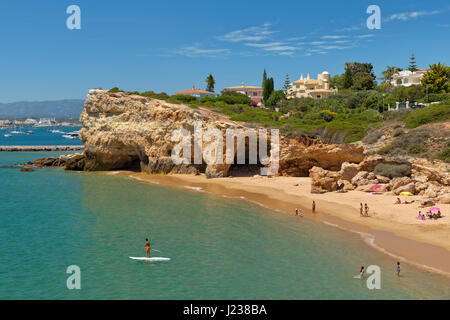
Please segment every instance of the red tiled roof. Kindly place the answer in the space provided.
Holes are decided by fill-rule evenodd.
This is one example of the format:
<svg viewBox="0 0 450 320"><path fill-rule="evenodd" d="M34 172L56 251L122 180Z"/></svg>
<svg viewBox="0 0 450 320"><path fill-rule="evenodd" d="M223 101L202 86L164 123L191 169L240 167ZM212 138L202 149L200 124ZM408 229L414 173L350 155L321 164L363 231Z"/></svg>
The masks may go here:
<svg viewBox="0 0 450 320"><path fill-rule="evenodd" d="M190 90L185 90L177 92L175 93L177 94L181 94L198 93L212 94L216 94L215 92L211 92L203 90L197 89L192 89Z"/></svg>

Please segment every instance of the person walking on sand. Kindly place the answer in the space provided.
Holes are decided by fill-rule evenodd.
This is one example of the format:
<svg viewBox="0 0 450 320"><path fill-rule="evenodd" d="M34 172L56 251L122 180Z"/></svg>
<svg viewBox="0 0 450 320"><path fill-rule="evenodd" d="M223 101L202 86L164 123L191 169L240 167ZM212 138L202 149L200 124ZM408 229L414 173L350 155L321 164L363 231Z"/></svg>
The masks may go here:
<svg viewBox="0 0 450 320"><path fill-rule="evenodd" d="M364 216L363 213L363 205L364 204L360 203L360 215L361 217Z"/></svg>
<svg viewBox="0 0 450 320"><path fill-rule="evenodd" d="M303 217L302 209L299 209L299 216L302 217Z"/></svg>
<svg viewBox="0 0 450 320"><path fill-rule="evenodd" d="M400 274L400 262L397 262L396 272L397 276L398 278Z"/></svg>
<svg viewBox="0 0 450 320"><path fill-rule="evenodd" d="M295 215L298 216L298 208L296 208L295 211Z"/></svg>
<svg viewBox="0 0 450 320"><path fill-rule="evenodd" d="M145 241L146 254L147 258L150 258L150 241L149 243L148 238L146 238Z"/></svg>
<svg viewBox="0 0 450 320"><path fill-rule="evenodd" d="M368 211L369 213L369 208L366 202L365 204L365 216L369 217L367 216L369 216Z"/></svg>
<svg viewBox="0 0 450 320"><path fill-rule="evenodd" d="M313 199L312 206L312 213L315 213L316 208L316 204L314 200Z"/></svg>

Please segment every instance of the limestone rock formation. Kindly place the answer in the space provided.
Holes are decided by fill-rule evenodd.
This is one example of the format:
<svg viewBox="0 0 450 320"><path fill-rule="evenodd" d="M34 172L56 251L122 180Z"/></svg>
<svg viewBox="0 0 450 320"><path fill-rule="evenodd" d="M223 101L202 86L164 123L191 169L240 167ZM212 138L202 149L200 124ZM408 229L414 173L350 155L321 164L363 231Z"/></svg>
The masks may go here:
<svg viewBox="0 0 450 320"><path fill-rule="evenodd" d="M335 191L337 188L337 183L340 178L339 172L333 171L324 170L323 168L319 167L314 167L310 169L311 185L311 193L322 193L330 191Z"/></svg>
<svg viewBox="0 0 450 320"><path fill-rule="evenodd" d="M283 139L280 143L280 166L279 170L281 175L290 176L308 176L311 168L315 167L320 167L326 170L339 171L343 163L358 163L364 159L363 147L355 144L325 144L320 142L307 146L293 139Z"/></svg>
<svg viewBox="0 0 450 320"><path fill-rule="evenodd" d="M351 181L354 176L358 173L358 164L352 163L344 162L341 167L340 173L342 179L347 181Z"/></svg>

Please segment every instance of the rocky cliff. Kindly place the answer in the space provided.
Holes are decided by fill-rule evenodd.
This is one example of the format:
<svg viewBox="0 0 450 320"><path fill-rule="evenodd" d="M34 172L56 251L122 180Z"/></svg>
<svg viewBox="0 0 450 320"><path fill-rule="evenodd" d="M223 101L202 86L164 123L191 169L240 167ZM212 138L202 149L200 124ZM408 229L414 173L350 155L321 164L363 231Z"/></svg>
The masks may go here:
<svg viewBox="0 0 450 320"><path fill-rule="evenodd" d="M171 158L171 153L177 142L171 141L172 131L182 128L192 133L196 123L201 122L203 130L214 129L221 131L225 142L225 130L230 129L241 129L245 132L252 129L248 124L231 121L227 117L204 108L195 109L181 104L171 104L163 101L125 93L112 93L98 89L93 89L88 93L80 119L82 126L80 137L86 147L84 153L69 157L58 158L54 164L70 170L106 170L132 168L151 173L206 173L207 177L222 177L230 174L255 174L262 165L214 164L207 165L204 160L199 164L174 164ZM317 166L330 170L340 170L343 162L358 163L364 159L363 148L357 145L329 145L306 138L304 140L290 139L280 136L280 147L279 174L289 176L308 176L310 168ZM51 159L41 159L33 163L36 165L52 165ZM203 150L211 143L202 141ZM248 139L245 144L248 159ZM190 163L194 163L194 151ZM270 135L267 142L270 149Z"/></svg>

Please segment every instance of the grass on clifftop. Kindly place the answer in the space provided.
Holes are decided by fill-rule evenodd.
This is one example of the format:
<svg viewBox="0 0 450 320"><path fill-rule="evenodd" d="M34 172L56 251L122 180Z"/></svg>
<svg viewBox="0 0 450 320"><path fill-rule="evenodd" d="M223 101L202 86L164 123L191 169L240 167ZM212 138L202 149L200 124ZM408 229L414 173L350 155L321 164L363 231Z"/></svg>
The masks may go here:
<svg viewBox="0 0 450 320"><path fill-rule="evenodd" d="M425 108L412 111L407 113L403 115L400 119L404 121L407 128L415 128L422 125L429 123L450 120L450 103L442 103L438 104L433 104Z"/></svg>
<svg viewBox="0 0 450 320"><path fill-rule="evenodd" d="M300 137L306 134L312 136L320 136L324 141L332 143L346 143L363 140L364 136L367 143L374 143L383 134L376 131L383 126L384 121L393 119L404 122L406 127L413 128L430 122L450 120L450 105L448 101L438 104L434 104L422 109L394 111L379 113L377 101L373 99L378 93L373 90L365 92L345 92L321 99L316 100L309 98L283 100L276 108L259 108L251 105L251 98L239 93L224 93L216 98L208 97L199 100L189 95L169 95L165 93L156 93L152 91L140 92L135 91L130 93L178 104L182 103L194 108L203 107L228 116L232 121L240 121L267 127L278 128L285 134L295 137ZM412 154L419 154L423 150L418 147L414 138L414 144L407 153ZM124 92L115 86L109 92ZM393 145L391 150L384 150L389 153L398 147Z"/></svg>

